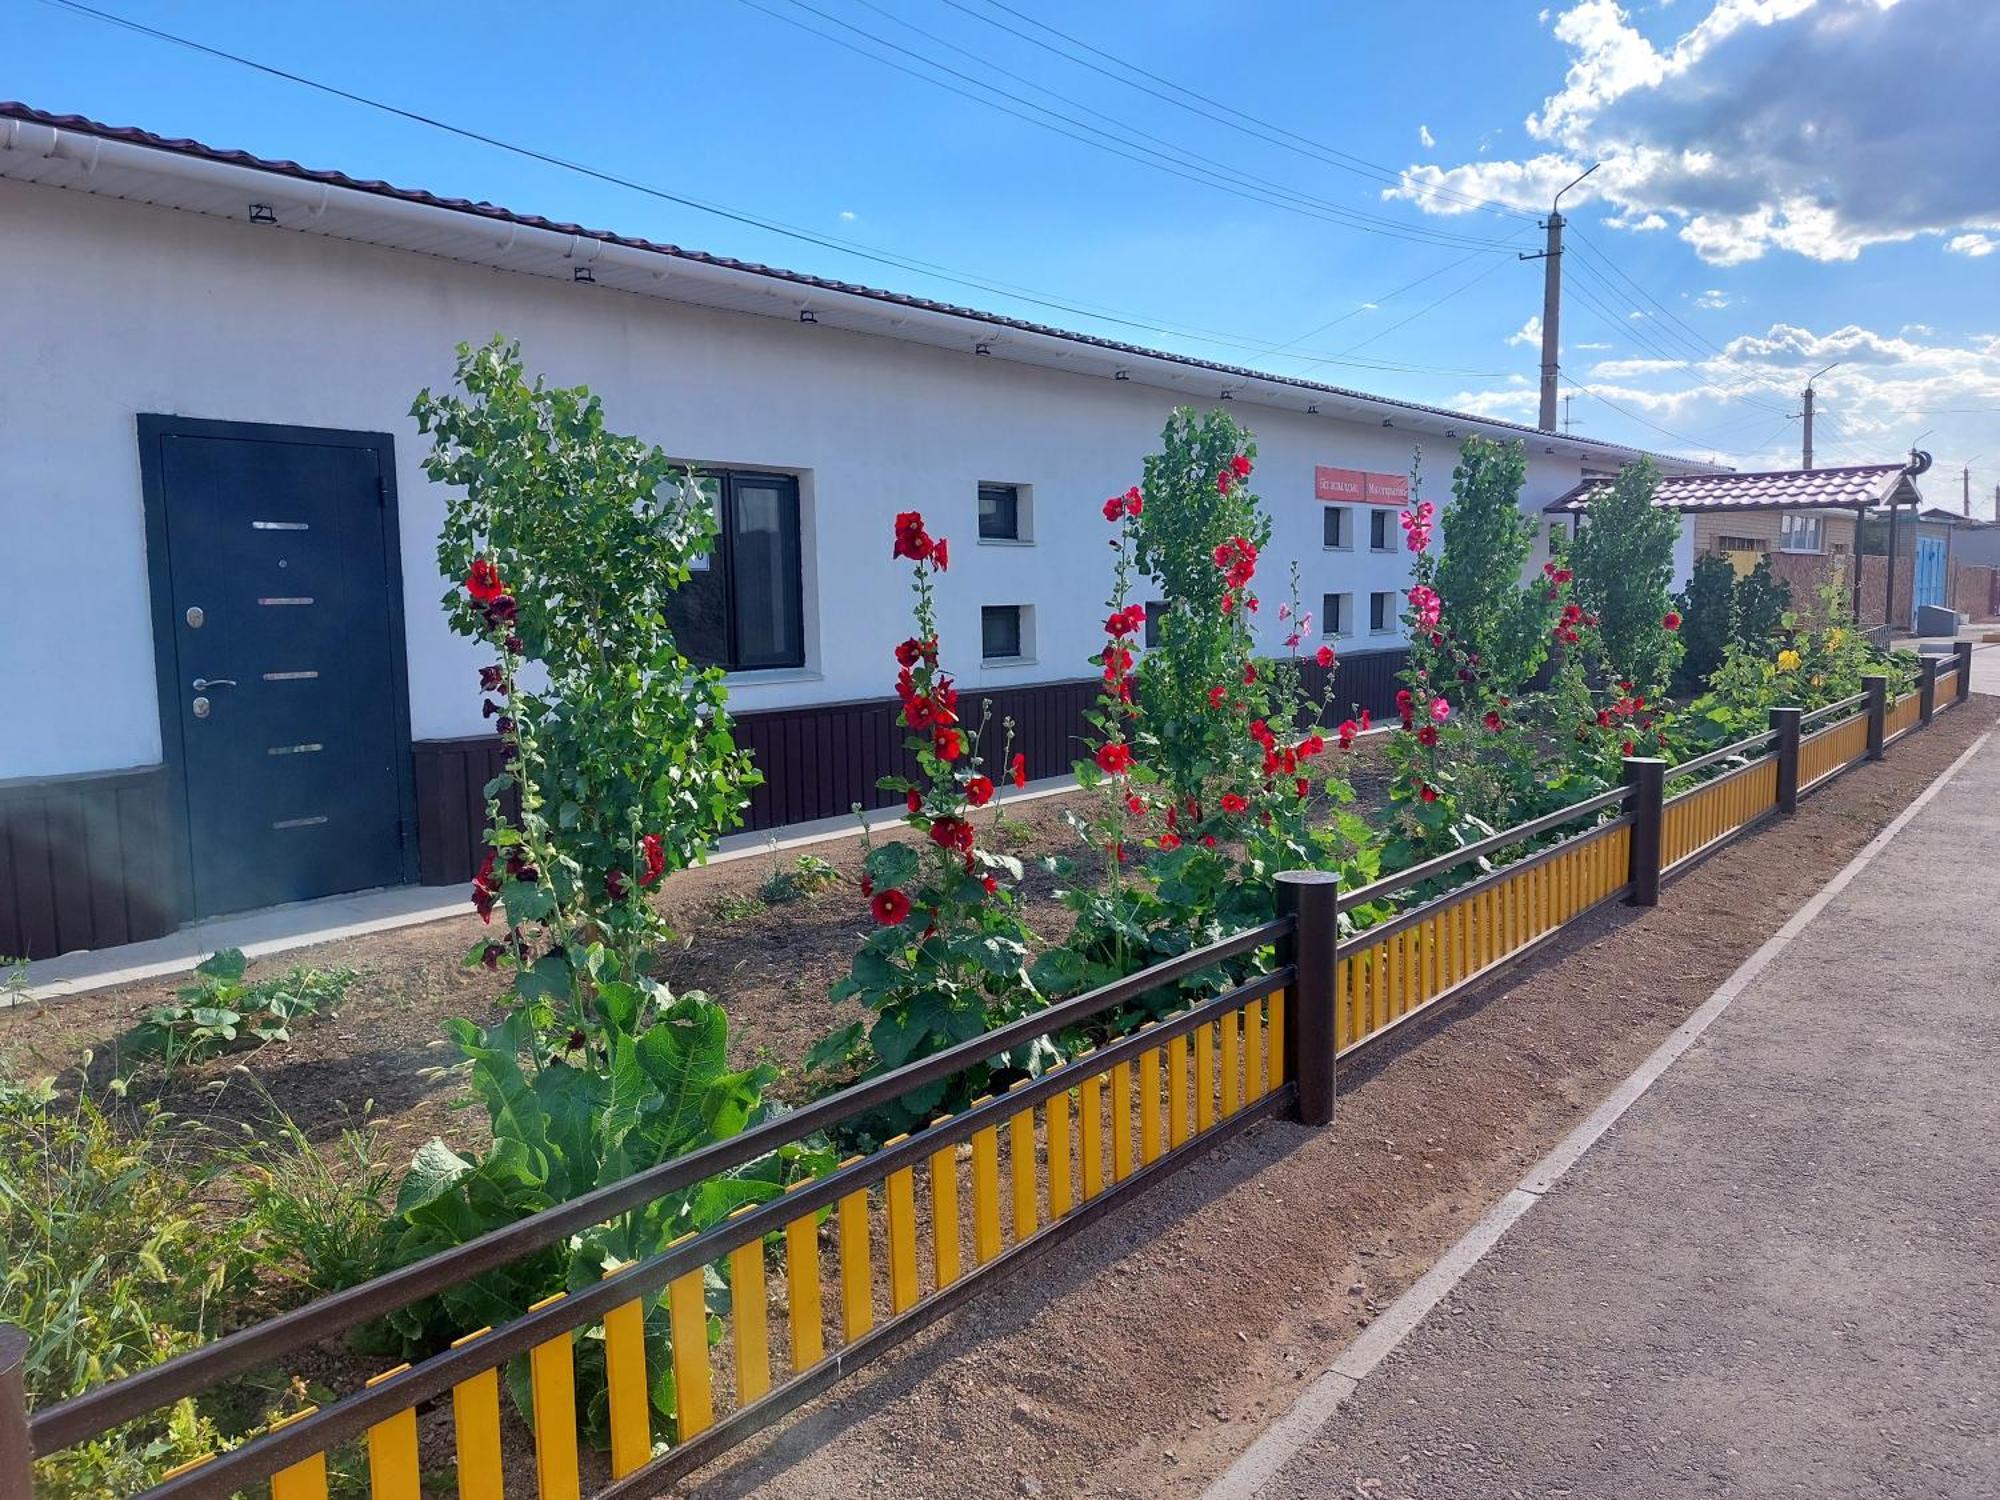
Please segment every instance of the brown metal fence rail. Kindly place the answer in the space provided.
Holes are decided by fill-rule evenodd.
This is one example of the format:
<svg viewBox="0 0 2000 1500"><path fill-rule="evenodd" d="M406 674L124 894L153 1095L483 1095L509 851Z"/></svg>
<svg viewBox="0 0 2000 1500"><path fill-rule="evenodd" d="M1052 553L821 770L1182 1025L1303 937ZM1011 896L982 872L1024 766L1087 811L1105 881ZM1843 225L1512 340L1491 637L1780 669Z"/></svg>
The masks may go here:
<svg viewBox="0 0 2000 1500"><path fill-rule="evenodd" d="M546 1299L441 1351L162 1478L150 1500L232 1496L267 1482L273 1500L324 1500L329 1449L360 1443L376 1500L418 1500L418 1407L449 1403L461 1500L502 1496L501 1370L525 1358L535 1479L543 1500L575 1500L601 1468L600 1497L649 1495L815 1395L1008 1273L1255 1122L1287 1109L1307 1125L1333 1118L1337 1061L1539 946L1580 916L1614 900L1656 905L1664 876L1678 873L1966 696L1970 667L1963 649L1949 673L1927 663L1919 690L1890 701L1879 677L1859 696L1813 712L1774 709L1770 730L1679 766L1630 758L1625 785L1350 892L1319 871L1277 876L1278 919L1100 988L442 1253L29 1415L21 1391L22 1339L0 1324L0 1500L30 1500L33 1456L54 1454L706 1180L823 1133L1028 1042L1072 1028L1225 962L1261 973L877 1149L583 1288ZM582 1339L601 1341L610 1454L587 1471L579 1443L575 1350ZM669 1370L648 1369L648 1317L669 1329ZM651 1397L665 1381L674 1395L672 1442Z"/></svg>

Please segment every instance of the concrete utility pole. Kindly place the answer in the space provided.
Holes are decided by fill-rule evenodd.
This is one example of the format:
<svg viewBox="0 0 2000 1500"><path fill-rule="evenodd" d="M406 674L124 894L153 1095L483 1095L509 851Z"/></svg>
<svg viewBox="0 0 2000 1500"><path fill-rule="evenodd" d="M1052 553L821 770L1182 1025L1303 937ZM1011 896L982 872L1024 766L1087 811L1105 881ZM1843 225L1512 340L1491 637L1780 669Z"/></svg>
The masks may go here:
<svg viewBox="0 0 2000 1500"><path fill-rule="evenodd" d="M1976 462L1984 456L1981 454L1966 462L1962 467L1962 514L1968 518L1972 515L1970 501L1970 472L1972 463Z"/></svg>
<svg viewBox="0 0 2000 1500"><path fill-rule="evenodd" d="M1544 251L1535 254L1521 253L1518 258L1522 260L1542 259L1545 263L1544 306L1542 316L1542 357L1540 371L1539 429L1553 434L1557 429L1557 391L1559 364L1562 234L1565 221L1559 211L1560 198L1599 168L1595 163L1554 195L1549 216L1542 226L1547 236Z"/></svg>
<svg viewBox="0 0 2000 1500"><path fill-rule="evenodd" d="M1814 437L1815 395L1814 382L1841 362L1835 361L1811 376L1802 394L1803 407L1802 412L1802 470L1809 471L1814 468Z"/></svg>

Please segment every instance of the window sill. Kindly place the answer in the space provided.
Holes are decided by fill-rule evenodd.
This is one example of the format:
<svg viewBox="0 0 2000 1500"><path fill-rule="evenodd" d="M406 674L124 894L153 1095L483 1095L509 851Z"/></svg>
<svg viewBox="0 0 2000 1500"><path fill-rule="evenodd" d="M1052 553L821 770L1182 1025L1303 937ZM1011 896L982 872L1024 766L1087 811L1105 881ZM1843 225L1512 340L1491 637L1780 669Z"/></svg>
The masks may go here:
<svg viewBox="0 0 2000 1500"><path fill-rule="evenodd" d="M746 687L767 684L774 685L824 681L823 673L810 668L756 668L725 672L723 680L725 685L731 687Z"/></svg>
<svg viewBox="0 0 2000 1500"><path fill-rule="evenodd" d="M1392 637L1398 633L1395 629L1388 627L1377 629L1372 629L1369 633L1371 638Z"/></svg>
<svg viewBox="0 0 2000 1500"><path fill-rule="evenodd" d="M1328 552L1335 552L1350 553L1355 550L1352 544L1337 545L1331 544L1323 544L1322 550Z"/></svg>
<svg viewBox="0 0 2000 1500"><path fill-rule="evenodd" d="M980 663L981 671L998 670L1009 670L1039 665L1037 659L1030 657L1008 657L1004 658L983 658Z"/></svg>
<svg viewBox="0 0 2000 1500"><path fill-rule="evenodd" d="M975 544L979 546L1009 548L1032 548L1035 544L1034 538L998 538L976 537Z"/></svg>
<svg viewBox="0 0 2000 1500"><path fill-rule="evenodd" d="M1828 554L1822 549L1780 548L1776 550L1782 555L1824 556Z"/></svg>

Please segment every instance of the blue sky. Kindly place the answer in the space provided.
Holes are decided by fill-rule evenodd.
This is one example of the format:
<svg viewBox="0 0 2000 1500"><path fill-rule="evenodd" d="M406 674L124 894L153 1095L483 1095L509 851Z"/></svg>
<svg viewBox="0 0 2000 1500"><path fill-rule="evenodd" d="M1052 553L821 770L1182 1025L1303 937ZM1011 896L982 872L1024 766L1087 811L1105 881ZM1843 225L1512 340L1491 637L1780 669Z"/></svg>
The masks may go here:
<svg viewBox="0 0 2000 1500"><path fill-rule="evenodd" d="M1926 493L1957 502L1957 465L1968 460L1983 514L2000 472L2000 136L1969 102L2000 51L2000 8L1982 0L1683 0L1621 8L1610 0L1424 0L1396 6L1320 0L1050 4L1045 0L690 0L662 6L300 6L100 0L119 15L449 122L899 261L889 265L537 163L32 0L0 0L8 38L0 96L781 265L893 287L1265 368L1532 421L1542 270L1513 252L1539 247L1536 206L1591 159L1606 163L1566 204L1572 227L1563 360L1579 431L1753 466L1797 461L1796 389L1823 363L1821 463L1897 456L1920 433L1952 477Z"/></svg>

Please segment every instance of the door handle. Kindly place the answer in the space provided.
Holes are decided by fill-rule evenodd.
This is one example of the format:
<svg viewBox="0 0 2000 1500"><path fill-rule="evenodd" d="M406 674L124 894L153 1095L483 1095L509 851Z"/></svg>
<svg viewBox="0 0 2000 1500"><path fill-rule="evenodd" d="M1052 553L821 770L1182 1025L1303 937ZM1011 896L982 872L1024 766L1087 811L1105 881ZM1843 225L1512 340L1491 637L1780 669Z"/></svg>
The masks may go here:
<svg viewBox="0 0 2000 1500"><path fill-rule="evenodd" d="M239 684L233 679L209 679L196 677L191 684L193 690L198 693L205 692L210 689L227 686L233 687Z"/></svg>

